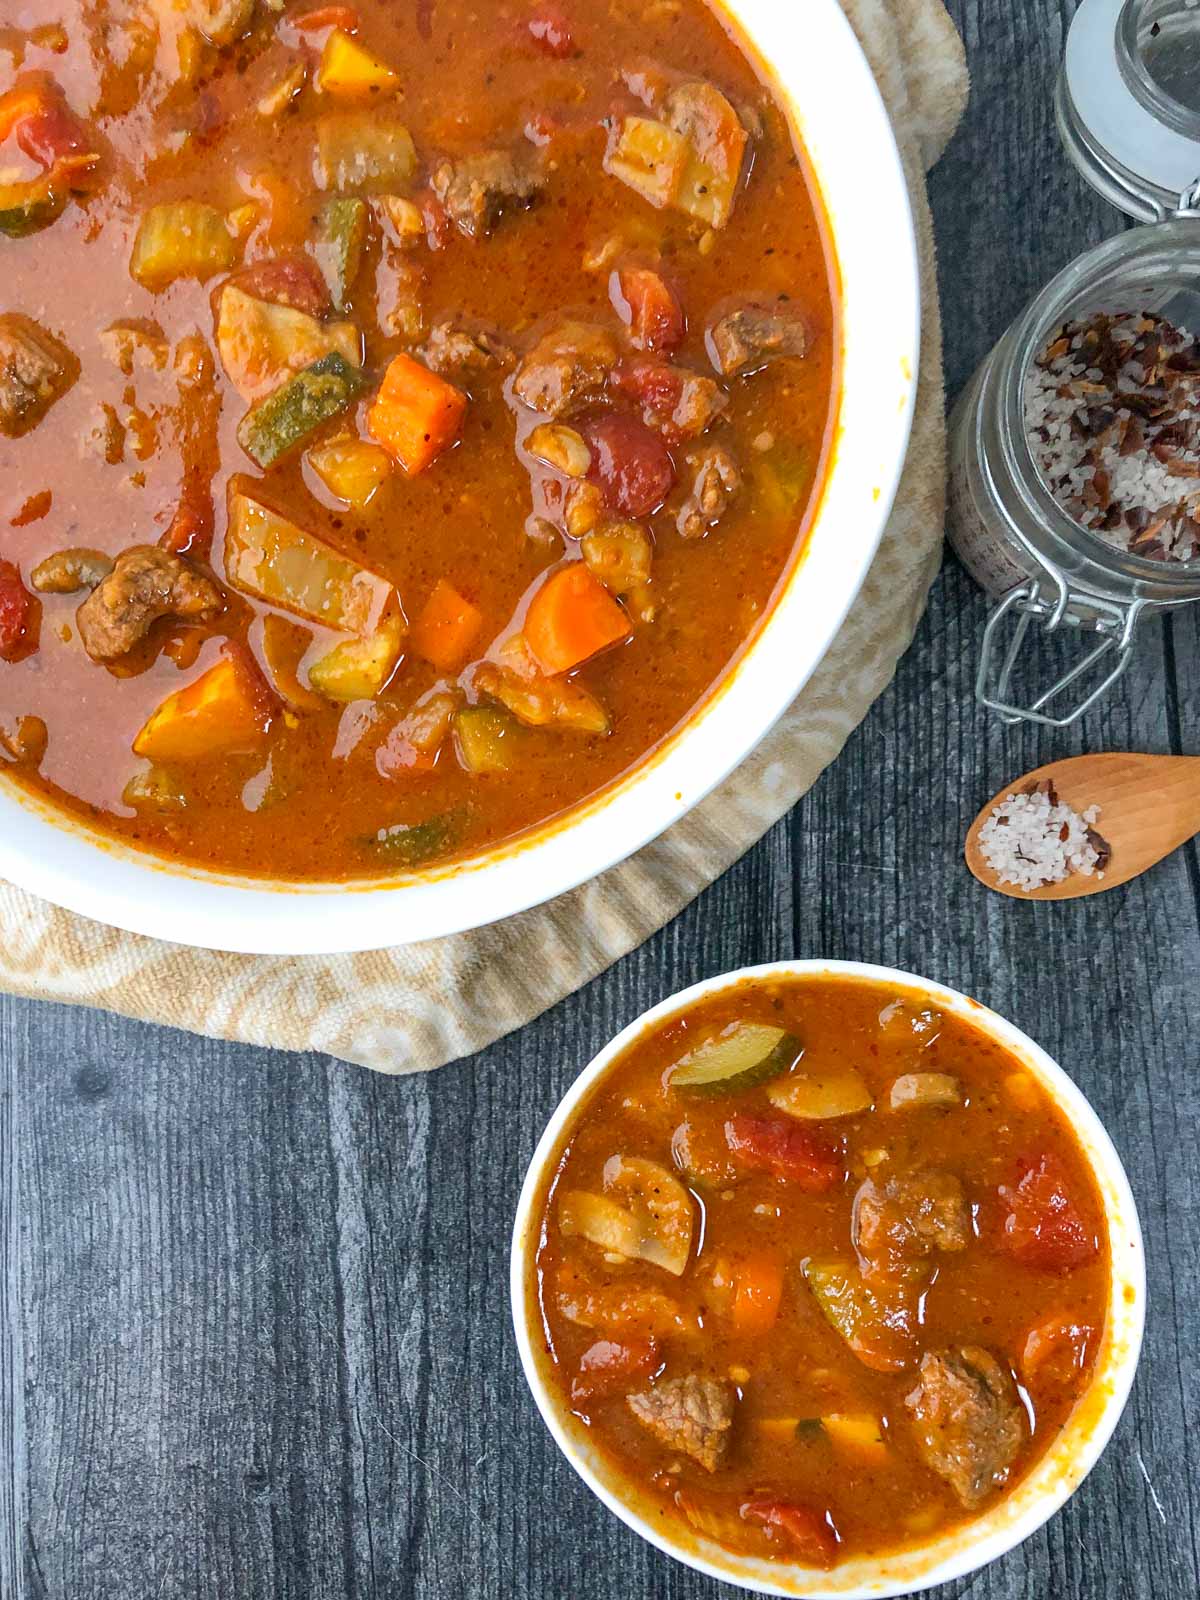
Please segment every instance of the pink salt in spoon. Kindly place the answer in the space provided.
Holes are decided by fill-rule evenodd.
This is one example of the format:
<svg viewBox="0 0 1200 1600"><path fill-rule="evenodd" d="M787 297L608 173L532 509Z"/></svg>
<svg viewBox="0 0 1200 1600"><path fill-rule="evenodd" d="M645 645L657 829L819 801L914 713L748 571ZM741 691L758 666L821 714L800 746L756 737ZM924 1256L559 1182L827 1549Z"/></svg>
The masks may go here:
<svg viewBox="0 0 1200 1600"><path fill-rule="evenodd" d="M966 835L965 858L971 873L987 887L1014 898L1033 900L1070 899L1107 891L1134 879L1200 833L1200 758L1136 753L1109 753L1075 757L1042 766L1003 788L980 812ZM1001 881L981 850L980 832L997 806L1046 780L1052 780L1058 800L1081 815L1094 806L1100 811L1094 827L1112 854L1102 868L1089 875L1073 870L1065 879L1029 889Z"/></svg>

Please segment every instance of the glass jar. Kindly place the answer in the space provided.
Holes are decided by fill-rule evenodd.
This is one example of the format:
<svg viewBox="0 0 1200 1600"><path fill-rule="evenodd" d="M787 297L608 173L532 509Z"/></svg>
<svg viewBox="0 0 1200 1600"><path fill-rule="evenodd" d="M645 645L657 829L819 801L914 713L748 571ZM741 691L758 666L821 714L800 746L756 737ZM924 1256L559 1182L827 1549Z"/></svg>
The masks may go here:
<svg viewBox="0 0 1200 1600"><path fill-rule="evenodd" d="M1192 220L1177 220L1129 231L1085 254L1059 274L1001 339L965 389L950 420L949 541L977 582L1001 602L988 622L977 680L978 698L1007 717L1063 727L1082 715L1129 666L1138 627L1149 614L1200 599L1200 562L1158 562L1120 550L1071 518L1057 501L1037 468L1025 423L1025 387L1034 360L1063 323L1103 310L1154 311L1181 326L1200 329L1200 228ZM1028 629L1036 621L1049 631L1077 628L1092 646L1070 670L1025 707L1012 704L1008 685ZM1080 680L1088 692L1067 711L1052 715L1049 704ZM1014 622L1007 653L999 658L1006 617ZM1103 665L1109 669L1097 684L1094 677Z"/></svg>
<svg viewBox="0 0 1200 1600"><path fill-rule="evenodd" d="M1139 221L1155 221L1195 207L1200 177L1200 10L1193 0L1082 0L1071 25L1056 94L1056 119L1066 150L1087 181L1111 203Z"/></svg>
<svg viewBox="0 0 1200 1600"><path fill-rule="evenodd" d="M1148 617L1200 598L1200 561L1153 561L1113 546L1070 516L1053 496L1034 459L1025 422L1025 387L1036 358L1065 323L1099 313L1156 313L1177 326L1200 334L1200 5L1197 0L1082 0L1072 26L1057 98L1059 125L1068 151L1094 187L1129 214L1147 223L1084 253L1055 278L1005 334L969 382L950 419L948 538L968 570L999 602L987 624L976 682L977 698L1011 723L1022 719L1060 728L1077 720L1129 666L1139 628ZM1022 705L1015 703L1011 687L1015 668L1034 625L1052 634L1075 629L1082 647L1069 669Z"/></svg>

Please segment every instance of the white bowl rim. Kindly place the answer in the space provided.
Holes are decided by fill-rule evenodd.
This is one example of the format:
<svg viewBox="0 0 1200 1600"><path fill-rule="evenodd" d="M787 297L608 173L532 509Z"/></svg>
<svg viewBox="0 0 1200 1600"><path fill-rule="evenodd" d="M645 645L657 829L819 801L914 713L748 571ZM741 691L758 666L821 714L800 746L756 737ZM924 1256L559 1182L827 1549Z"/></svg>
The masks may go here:
<svg viewBox="0 0 1200 1600"><path fill-rule="evenodd" d="M796 11L770 0L705 0L732 20L732 32L765 67L800 136L828 223L827 238L840 295L841 355L838 405L828 466L806 542L758 635L716 690L656 752L606 790L533 833L441 870L397 879L328 883L275 882L206 871L130 848L0 776L0 876L60 907L135 933L221 951L278 955L349 953L414 943L484 926L555 898L623 861L690 811L753 750L798 694L830 647L871 566L899 484L913 419L920 347L920 290L915 228L903 165L877 84L838 0L811 0ZM853 101L856 138L846 138L847 101ZM879 239L888 240L886 278L879 273Z"/></svg>
<svg viewBox="0 0 1200 1600"><path fill-rule="evenodd" d="M564 1457L589 1488L623 1523L666 1555L713 1578L747 1591L810 1600L880 1600L913 1593L972 1574L1025 1541L1066 1503L1101 1456L1124 1410L1137 1369L1144 1327L1146 1295L1145 1255L1139 1216L1123 1164L1103 1123L1077 1084L1045 1050L1003 1017L959 990L896 968L845 960L800 959L766 963L707 978L663 1000L630 1023L584 1067L560 1101L534 1151L518 1198L510 1254L510 1300L517 1346L526 1379L541 1416ZM612 1063L640 1037L710 995L753 980L808 976L844 977L882 984L962 1017L996 1039L1021 1061L1067 1115L1090 1161L1104 1199L1113 1265L1108 1321L1092 1384L1060 1435L1012 1493L975 1519L925 1545L890 1557L850 1559L829 1572L737 1556L681 1529L679 1538L669 1538L611 1488L588 1457L586 1441L571 1430L551 1396L529 1329L527 1286L537 1245L537 1203L547 1168L577 1110Z"/></svg>

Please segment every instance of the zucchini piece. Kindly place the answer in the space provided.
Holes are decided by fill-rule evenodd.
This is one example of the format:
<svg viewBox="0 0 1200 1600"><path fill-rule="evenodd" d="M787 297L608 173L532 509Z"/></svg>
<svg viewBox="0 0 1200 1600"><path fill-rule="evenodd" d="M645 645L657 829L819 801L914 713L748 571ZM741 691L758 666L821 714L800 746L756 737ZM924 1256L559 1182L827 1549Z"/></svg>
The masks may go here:
<svg viewBox="0 0 1200 1600"><path fill-rule="evenodd" d="M344 640L307 668L311 687L327 699L344 703L375 698L387 685L399 661L406 630L398 605L386 614L373 634L367 637Z"/></svg>
<svg viewBox="0 0 1200 1600"><path fill-rule="evenodd" d="M433 816L420 823L409 825L398 824L381 830L363 842L366 849L376 858L399 867L409 868L421 865L450 851L456 844L461 834L463 818L461 811L451 811Z"/></svg>
<svg viewBox="0 0 1200 1600"><path fill-rule="evenodd" d="M789 517L803 504L811 490L813 479L812 462L807 452L788 441L780 440L751 470L755 487L764 509L774 517Z"/></svg>
<svg viewBox="0 0 1200 1600"><path fill-rule="evenodd" d="M686 1093L711 1095L735 1093L779 1076L790 1069L804 1052L799 1038L778 1027L738 1021L732 1024L717 1035L704 1041L669 1068L668 1084L671 1089Z"/></svg>
<svg viewBox="0 0 1200 1600"><path fill-rule="evenodd" d="M340 314L347 310L348 298L361 267L366 240L368 210L365 201L356 197L334 197L325 202L319 214L313 256L327 284L334 307Z"/></svg>
<svg viewBox="0 0 1200 1600"><path fill-rule="evenodd" d="M122 802L131 809L161 812L178 812L187 808L187 796L178 779L166 768L152 765L130 776L122 792Z"/></svg>
<svg viewBox="0 0 1200 1600"><path fill-rule="evenodd" d="M827 1321L859 1359L873 1370L887 1372L900 1370L907 1365L911 1355L911 1333L905 1312L891 1310L881 1303L864 1282L858 1267L838 1261L809 1258L801 1264L804 1279Z"/></svg>
<svg viewBox="0 0 1200 1600"><path fill-rule="evenodd" d="M346 409L367 386L363 375L337 352L331 352L301 371L249 411L238 426L237 437L243 449L260 468L266 469L305 443L319 428Z"/></svg>
<svg viewBox="0 0 1200 1600"><path fill-rule="evenodd" d="M400 609L397 593L391 583L248 495L244 478L236 477L230 481L224 559L227 582L241 593L297 615L310 624L367 639L377 634Z"/></svg>
<svg viewBox="0 0 1200 1600"><path fill-rule="evenodd" d="M501 774L511 770L522 736L520 724L507 713L491 707L469 706L458 712L454 721L455 742L460 760L467 771L479 774Z"/></svg>
<svg viewBox="0 0 1200 1600"><path fill-rule="evenodd" d="M64 185L55 185L51 173L32 181L0 185L0 235L15 238L23 237L49 225L62 213L68 197L68 188Z"/></svg>
<svg viewBox="0 0 1200 1600"><path fill-rule="evenodd" d="M233 266L236 254L235 242L229 231L223 214L210 205L185 200L152 206L143 216L135 241L130 266L131 275L138 283L152 291L162 290L178 278L191 277L203 281Z"/></svg>
<svg viewBox="0 0 1200 1600"><path fill-rule="evenodd" d="M802 1120L829 1120L858 1114L872 1109L874 1102L870 1089L859 1073L849 1069L843 1072L794 1074L771 1084L767 1090L767 1097L775 1107L790 1116Z"/></svg>
<svg viewBox="0 0 1200 1600"><path fill-rule="evenodd" d="M291 306L266 301L247 293L232 279L220 291L217 312L216 337L221 360L232 383L246 402L256 403L297 373L331 353L338 353L354 368L362 365L362 341L358 328L350 321L324 321Z"/></svg>
<svg viewBox="0 0 1200 1600"><path fill-rule="evenodd" d="M408 129L398 122L383 118L376 112L364 111L322 118L317 127L316 179L320 188L341 192L389 193L406 188L416 171L416 149Z"/></svg>
<svg viewBox="0 0 1200 1600"><path fill-rule="evenodd" d="M364 511L392 471L391 459L381 446L357 438L344 437L334 439L309 451L305 461L330 492L355 510Z"/></svg>

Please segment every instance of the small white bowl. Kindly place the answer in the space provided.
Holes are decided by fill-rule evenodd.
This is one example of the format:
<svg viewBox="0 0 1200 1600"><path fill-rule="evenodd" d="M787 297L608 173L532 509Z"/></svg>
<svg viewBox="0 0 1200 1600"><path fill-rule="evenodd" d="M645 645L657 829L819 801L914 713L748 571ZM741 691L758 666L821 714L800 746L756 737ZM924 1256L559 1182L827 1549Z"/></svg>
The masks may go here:
<svg viewBox="0 0 1200 1600"><path fill-rule="evenodd" d="M829 648L875 557L904 462L915 398L920 337L919 282L914 228L904 170L875 81L838 0L788 5L775 0L725 0L724 6L770 75L804 145L826 214L840 303L841 385L826 474L807 539L759 633L721 683L689 720L627 776L547 828L448 868L389 881L298 884L201 871L118 843L15 787L0 769L0 876L62 907L133 932L219 950L293 955L356 951L424 940L482 926L554 898L624 859L685 815L753 749L799 693Z"/></svg>
<svg viewBox="0 0 1200 1600"><path fill-rule="evenodd" d="M534 1153L519 1199L512 1243L510 1285L517 1343L525 1375L541 1414L560 1449L584 1482L623 1522L664 1553L705 1574L741 1588L770 1595L868 1600L902 1595L961 1578L1001 1556L1025 1540L1067 1501L1099 1458L1120 1417L1131 1388L1141 1348L1145 1301L1145 1263L1140 1225L1126 1174L1106 1130L1077 1086L1039 1046L1003 1018L956 991L894 969L850 962L808 960L764 965L706 980L657 1005L626 1028L583 1070L557 1108ZM922 1545L892 1556L846 1558L832 1572L737 1555L679 1525L664 1531L660 1514L592 1444L585 1429L556 1398L547 1377L548 1359L539 1346L536 1305L530 1293L539 1232L539 1208L549 1167L565 1133L610 1065L637 1039L709 995L753 979L799 976L842 976L878 982L966 1020L991 1035L1024 1065L1066 1114L1093 1169L1104 1204L1112 1266L1112 1284L1106 1329L1091 1385L1038 1465L1007 1495L971 1521Z"/></svg>

